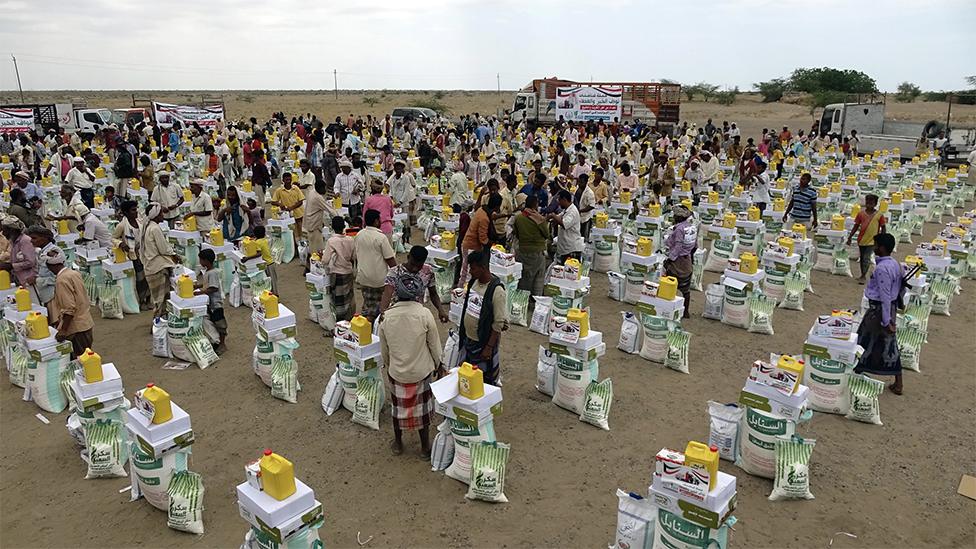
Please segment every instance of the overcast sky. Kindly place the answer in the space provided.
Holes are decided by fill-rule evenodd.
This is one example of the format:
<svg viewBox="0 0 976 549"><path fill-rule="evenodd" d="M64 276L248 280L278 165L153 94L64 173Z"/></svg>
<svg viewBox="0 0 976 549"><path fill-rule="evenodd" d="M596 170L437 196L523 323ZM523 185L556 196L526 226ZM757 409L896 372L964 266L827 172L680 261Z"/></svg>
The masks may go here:
<svg viewBox="0 0 976 549"><path fill-rule="evenodd" d="M829 66L862 70L875 78L881 90L893 90L901 81L913 81L925 89L963 89L963 76L976 73L976 0L708 0L667 2L647 0L371 0L167 0L0 0L0 89L17 89L10 53L17 55L24 89L332 89L334 68L338 71L339 88L462 89L495 89L499 73L502 89L517 89L533 78L551 76L573 79L647 81L668 78L684 83L706 82L749 89L754 82L787 75L796 67Z"/></svg>

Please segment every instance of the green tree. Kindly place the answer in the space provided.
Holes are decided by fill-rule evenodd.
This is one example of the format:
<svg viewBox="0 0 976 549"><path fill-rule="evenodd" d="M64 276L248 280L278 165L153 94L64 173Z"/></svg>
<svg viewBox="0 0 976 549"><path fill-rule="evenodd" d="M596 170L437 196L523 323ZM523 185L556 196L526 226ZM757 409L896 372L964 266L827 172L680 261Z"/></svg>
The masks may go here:
<svg viewBox="0 0 976 549"><path fill-rule="evenodd" d="M965 79L968 85L973 87L976 88L976 75L972 75L974 76L969 76L965 77Z"/></svg>
<svg viewBox="0 0 976 549"><path fill-rule="evenodd" d="M896 101L905 103L912 102L922 94L921 89L916 85L907 81L901 83L898 87L895 96Z"/></svg>
<svg viewBox="0 0 976 549"><path fill-rule="evenodd" d="M812 117L816 109L825 107L826 105L845 102L847 96L846 92L827 90L822 90L811 94L807 101L809 107L809 111Z"/></svg>
<svg viewBox="0 0 976 549"><path fill-rule="evenodd" d="M709 84L705 82L701 82L691 85L683 85L682 90L687 96L689 101L694 100L694 96L698 95L702 96L705 102L708 102L709 98L714 96L719 87L717 85Z"/></svg>
<svg viewBox="0 0 976 549"><path fill-rule="evenodd" d="M776 102L780 100L788 89L788 84L786 80L782 78L777 78L769 81L761 82L753 84L753 88L761 94L763 103Z"/></svg>
<svg viewBox="0 0 976 549"><path fill-rule="evenodd" d="M844 70L825 67L821 68L799 68L793 71L790 77L789 82L792 89L812 94L821 91L830 90L848 93L873 93L878 91L875 80L863 72L850 69Z"/></svg>
<svg viewBox="0 0 976 549"><path fill-rule="evenodd" d="M371 96L364 96L363 99L363 103L369 107L373 107L379 103L379 99L375 97Z"/></svg>
<svg viewBox="0 0 976 549"><path fill-rule="evenodd" d="M712 93L716 102L722 105L731 105L735 102L737 95L741 92L737 86L732 89L728 89L724 91Z"/></svg>

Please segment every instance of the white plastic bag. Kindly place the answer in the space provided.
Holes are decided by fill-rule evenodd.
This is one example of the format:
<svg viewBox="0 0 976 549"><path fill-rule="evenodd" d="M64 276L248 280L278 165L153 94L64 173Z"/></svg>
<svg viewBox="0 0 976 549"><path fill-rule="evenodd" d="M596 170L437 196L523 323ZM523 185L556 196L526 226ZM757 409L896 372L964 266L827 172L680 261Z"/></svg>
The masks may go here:
<svg viewBox="0 0 976 549"><path fill-rule="evenodd" d="M339 378L339 371L337 367L336 370L328 380L321 402L323 410L327 416L331 416L337 410L342 406L344 394Z"/></svg>
<svg viewBox="0 0 976 549"><path fill-rule="evenodd" d="M532 319L530 325L530 331L545 335L549 335L549 328L552 304L552 297L532 296L536 303L533 312Z"/></svg>
<svg viewBox="0 0 976 549"><path fill-rule="evenodd" d="M450 329L445 344L442 354L441 363L442 369L449 371L460 364L461 352L458 329Z"/></svg>
<svg viewBox="0 0 976 549"><path fill-rule="evenodd" d="M709 284L706 290L702 316L704 318L721 321L722 316L722 311L724 303L724 286L720 284Z"/></svg>
<svg viewBox="0 0 976 549"><path fill-rule="evenodd" d="M607 273L608 277L608 297L612 300L619 301L623 301L624 297L624 292L626 281L626 277L620 273L611 271Z"/></svg>
<svg viewBox="0 0 976 549"><path fill-rule="evenodd" d="M845 417L862 422L881 425L879 396L884 391L885 385L883 381L877 380L861 374L848 373L849 409Z"/></svg>
<svg viewBox="0 0 976 549"><path fill-rule="evenodd" d="M608 549L650 549L653 543L656 508L651 501L633 493L628 493L618 489L616 493L618 500L617 523L615 541Z"/></svg>
<svg viewBox="0 0 976 549"><path fill-rule="evenodd" d="M618 344L618 348L628 354L637 354L641 348L642 332L643 332L638 315L631 312L621 312L622 318L622 322Z"/></svg>
<svg viewBox="0 0 976 549"><path fill-rule="evenodd" d="M158 357L167 358L171 358L168 340L168 324L166 318L158 318L153 321L152 332L152 355Z"/></svg>
<svg viewBox="0 0 976 549"><path fill-rule="evenodd" d="M556 364L558 355L554 354L545 347L540 345L539 349L537 367L537 381L536 388L542 393L551 397L554 393L556 380Z"/></svg>
<svg viewBox="0 0 976 549"><path fill-rule="evenodd" d="M379 380L370 376L360 376L357 380L356 402L352 417L352 421L375 430L379 430L379 416L382 408L383 396L383 387Z"/></svg>
<svg viewBox="0 0 976 549"><path fill-rule="evenodd" d="M88 467L86 479L91 479L105 477L126 477L124 466L124 456L122 434L122 424L114 421L97 421L85 428L88 462Z"/></svg>
<svg viewBox="0 0 976 549"><path fill-rule="evenodd" d="M437 433L432 444L431 451L431 471L441 471L447 469L451 464L453 460L455 448L454 440L449 421L445 419L437 428Z"/></svg>
<svg viewBox="0 0 976 549"><path fill-rule="evenodd" d="M733 404L724 405L714 401L708 401L709 425L709 445L718 447L720 458L734 462L738 456L739 438L739 428L745 409Z"/></svg>

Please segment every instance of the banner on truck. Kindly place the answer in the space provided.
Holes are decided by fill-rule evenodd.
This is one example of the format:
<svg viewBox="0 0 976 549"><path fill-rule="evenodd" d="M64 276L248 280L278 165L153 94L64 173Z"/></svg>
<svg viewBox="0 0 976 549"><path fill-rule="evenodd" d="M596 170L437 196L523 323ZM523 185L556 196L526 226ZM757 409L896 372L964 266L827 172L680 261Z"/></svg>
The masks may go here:
<svg viewBox="0 0 976 549"><path fill-rule="evenodd" d="M180 122L184 126L196 123L203 127L208 127L216 125L217 121L224 119L224 107L220 105L211 105L199 107L153 102L153 109L154 117L160 125L169 125L176 121Z"/></svg>
<svg viewBox="0 0 976 549"><path fill-rule="evenodd" d="M34 112L32 108L0 108L0 133L26 133L34 129Z"/></svg>
<svg viewBox="0 0 976 549"><path fill-rule="evenodd" d="M557 118L561 116L568 121L611 121L615 118L620 121L622 114L622 86L579 86L575 87L557 87L556 104L556 114Z"/></svg>

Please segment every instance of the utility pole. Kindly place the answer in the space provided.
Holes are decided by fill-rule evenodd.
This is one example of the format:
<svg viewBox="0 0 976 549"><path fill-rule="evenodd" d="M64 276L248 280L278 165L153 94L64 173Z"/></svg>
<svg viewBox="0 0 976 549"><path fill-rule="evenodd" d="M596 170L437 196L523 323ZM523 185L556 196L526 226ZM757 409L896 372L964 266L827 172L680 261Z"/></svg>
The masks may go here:
<svg viewBox="0 0 976 549"><path fill-rule="evenodd" d="M497 91L498 95L500 95L500 73L496 73L496 77Z"/></svg>
<svg viewBox="0 0 976 549"><path fill-rule="evenodd" d="M19 73L19 70L16 58L12 53L11 55L15 70L20 96L21 104L25 101Z"/></svg>
<svg viewBox="0 0 976 549"><path fill-rule="evenodd" d="M337 69L334 69L333 74L334 72L335 99L338 100L338 95L337 74Z"/></svg>

